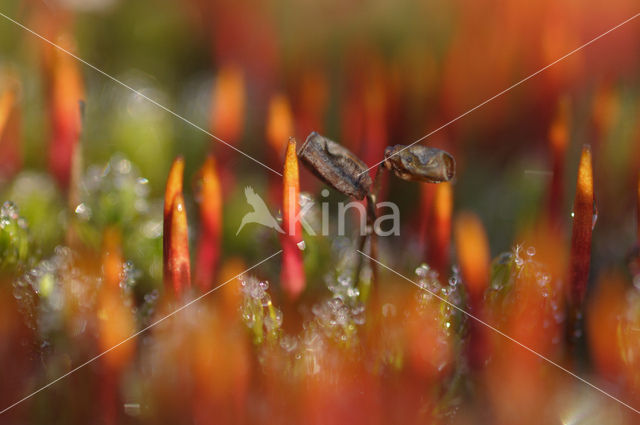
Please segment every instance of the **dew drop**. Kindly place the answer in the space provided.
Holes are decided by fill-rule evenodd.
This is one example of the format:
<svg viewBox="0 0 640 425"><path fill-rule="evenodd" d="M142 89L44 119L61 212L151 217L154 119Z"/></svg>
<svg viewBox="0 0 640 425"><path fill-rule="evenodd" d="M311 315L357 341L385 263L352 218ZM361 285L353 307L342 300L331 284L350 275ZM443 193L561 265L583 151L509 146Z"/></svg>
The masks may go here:
<svg viewBox="0 0 640 425"><path fill-rule="evenodd" d="M18 209L16 205L11 201L5 201L2 206L0 210L0 214L3 218L7 218L12 220L16 220L18 217Z"/></svg>
<svg viewBox="0 0 640 425"><path fill-rule="evenodd" d="M298 345L298 341L296 337L289 335L284 335L281 340L280 342L280 346L286 351L290 353L294 351L297 347Z"/></svg>
<svg viewBox="0 0 640 425"><path fill-rule="evenodd" d="M532 257L536 254L536 250L535 247L531 246L529 247L528 247L526 252L528 256Z"/></svg>
<svg viewBox="0 0 640 425"><path fill-rule="evenodd" d="M416 268L415 273L417 276L422 278L426 277L430 269L428 265L424 264L421 264L420 266Z"/></svg>
<svg viewBox="0 0 640 425"><path fill-rule="evenodd" d="M121 174L128 174L131 170L132 169L131 162L128 160L123 158L123 159L118 160L116 164L115 165L116 171Z"/></svg>
<svg viewBox="0 0 640 425"><path fill-rule="evenodd" d="M342 275L338 277L337 280L340 286L347 287L351 286L352 282L352 280L350 276Z"/></svg>
<svg viewBox="0 0 640 425"><path fill-rule="evenodd" d="M74 212L82 219L84 220L88 220L90 218L91 214L91 209L84 203L80 203L76 208Z"/></svg>
<svg viewBox="0 0 640 425"><path fill-rule="evenodd" d="M272 314L269 314L265 317L264 322L266 328L268 332L272 331L279 328L282 324L283 316L282 312L279 309L275 308Z"/></svg>
<svg viewBox="0 0 640 425"><path fill-rule="evenodd" d="M360 293L358 289L356 288L348 288L347 291L347 296L351 298L355 298L359 296Z"/></svg>
<svg viewBox="0 0 640 425"><path fill-rule="evenodd" d="M306 244L304 240L302 241L301 241L297 243L297 247L302 251L306 249Z"/></svg>

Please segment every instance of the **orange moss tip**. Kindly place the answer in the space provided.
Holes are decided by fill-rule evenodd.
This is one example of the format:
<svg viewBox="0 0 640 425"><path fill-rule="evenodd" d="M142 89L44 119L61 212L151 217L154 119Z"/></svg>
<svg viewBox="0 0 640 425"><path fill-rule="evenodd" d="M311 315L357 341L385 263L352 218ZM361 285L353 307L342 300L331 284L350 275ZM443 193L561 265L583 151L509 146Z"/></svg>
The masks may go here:
<svg viewBox="0 0 640 425"><path fill-rule="evenodd" d="M444 218L448 218L450 219L452 211L453 205L453 188L450 182L445 182L437 185L436 190L434 201L435 215Z"/></svg>
<svg viewBox="0 0 640 425"><path fill-rule="evenodd" d="M285 157L283 176L283 230L298 243L302 241L302 232L300 223L298 219L299 209L299 179L298 158L296 152L296 142L295 138L290 138L288 144Z"/></svg>
<svg viewBox="0 0 640 425"><path fill-rule="evenodd" d="M53 91L56 104L61 110L60 112L66 114L76 114L77 110L78 101L84 98L84 89L81 74L77 62L67 54L56 49L53 77Z"/></svg>
<svg viewBox="0 0 640 425"><path fill-rule="evenodd" d="M101 292L99 293L97 313L100 328L99 339L101 350L106 351L121 343L135 332L135 325L130 311L122 299L122 293L119 286L122 278L124 261L122 253L122 243L120 231L117 227L109 227L103 232L102 249L102 270L104 281ZM106 355L104 359L111 370L119 370L130 361L135 349L135 344L126 343Z"/></svg>
<svg viewBox="0 0 640 425"><path fill-rule="evenodd" d="M208 232L219 232L221 224L222 194L222 188L215 159L212 155L208 155L201 169L199 170L196 191L196 195L200 208L199 212L203 231Z"/></svg>
<svg viewBox="0 0 640 425"><path fill-rule="evenodd" d="M576 194L575 202L584 203L593 202L593 182L592 159L591 150L589 145L584 145L582 151L578 171L577 191Z"/></svg>
<svg viewBox="0 0 640 425"><path fill-rule="evenodd" d="M289 101L285 95L281 94L276 94L270 99L268 111L266 134L267 140L273 150L280 155L285 147L285 141L294 133L294 127L291 108Z"/></svg>
<svg viewBox="0 0 640 425"><path fill-rule="evenodd" d="M299 211L299 178L298 161L296 151L296 142L295 138L290 138L287 147L283 175L283 228L285 233L281 237L283 252L283 259L281 276L283 288L291 300L295 300L304 289L305 285L305 279L302 256L299 244L303 241L301 224L298 219Z"/></svg>
<svg viewBox="0 0 640 425"><path fill-rule="evenodd" d="M196 271L195 281L202 291L209 290L212 284L219 257L219 251L222 221L222 194L220 180L217 171L216 163L213 155L208 155L199 173L198 190L200 225L200 229L196 259Z"/></svg>
<svg viewBox="0 0 640 425"><path fill-rule="evenodd" d="M167 263L168 269L168 284L173 288L175 295L180 296L184 290L190 287L191 278L189 248L188 239L188 227L186 211L184 200L182 193L177 193L174 199L171 214L171 223L169 239L169 255Z"/></svg>
<svg viewBox="0 0 640 425"><path fill-rule="evenodd" d="M166 184L164 204L164 215L166 220L168 214L171 212L174 198L177 193L182 193L183 189L184 157L180 156L173 160L173 162L170 169Z"/></svg>
<svg viewBox="0 0 640 425"><path fill-rule="evenodd" d="M122 276L123 268L123 258L121 244L121 237L119 229L115 227L109 227L103 232L102 249L102 268L104 279L104 284L106 288L118 288Z"/></svg>
<svg viewBox="0 0 640 425"><path fill-rule="evenodd" d="M99 324L99 343L101 351L114 350L107 352L103 359L112 371L118 371L125 367L131 360L134 354L136 346L133 341L124 341L135 333L135 323L129 307L123 301L119 293L106 292L101 295L98 305L97 312Z"/></svg>
<svg viewBox="0 0 640 425"><path fill-rule="evenodd" d="M165 192L163 227L163 273L165 286L171 287L176 295L180 295L183 289L190 285L190 272L187 217L182 193L183 187L184 158L178 157L174 161L171 167L167 181Z"/></svg>
<svg viewBox="0 0 640 425"><path fill-rule="evenodd" d="M475 214L468 212L458 214L455 224L455 240L458 259L460 266L463 280L469 292L473 302L478 303L488 284L489 279L490 256L488 239L484 228L481 221Z"/></svg>
<svg viewBox="0 0 640 425"><path fill-rule="evenodd" d="M242 303L243 294L239 289L239 283L243 273L247 267L243 260L237 257L233 257L225 260L221 267L219 275L219 284L224 284L220 289L221 295L220 297L223 307L224 314L227 320L239 320L237 313Z"/></svg>
<svg viewBox="0 0 640 425"><path fill-rule="evenodd" d="M13 80L10 76L5 76L3 72L2 77L4 81L5 77L7 81L0 85L0 136L2 135L12 112L16 104L16 98L18 87L18 82Z"/></svg>
<svg viewBox="0 0 640 425"><path fill-rule="evenodd" d="M212 109L211 129L214 134L229 143L234 143L240 138L242 130L245 112L245 98L246 94L244 78L241 69L235 66L225 66L220 70L216 79L213 96Z"/></svg>
<svg viewBox="0 0 640 425"><path fill-rule="evenodd" d="M590 147L585 145L582 151L578 170L577 185L573 208L573 223L571 243L571 250L569 276L569 299L576 310L582 303L585 294L589 271L591 251L591 241L594 222L594 201L592 157Z"/></svg>
<svg viewBox="0 0 640 425"><path fill-rule="evenodd" d="M49 106L51 125L51 138L49 148L49 169L62 188L68 188L70 181L73 158L77 143L80 137L82 121L80 103L84 98L84 88L80 71L78 65L75 60L57 49L54 50L51 73L49 96Z"/></svg>
<svg viewBox="0 0 640 425"><path fill-rule="evenodd" d="M436 185L433 203L432 224L428 233L430 241L429 246L429 256L428 260L429 264L437 270L443 278L447 278L444 275L449 264L449 254L451 235L451 219L453 207L453 187L449 181Z"/></svg>
<svg viewBox="0 0 640 425"><path fill-rule="evenodd" d="M171 166L167 180L165 191L164 205L163 222L163 274L168 277L169 238L171 231L171 212L176 194L183 192L183 187L184 159L180 156L175 159Z"/></svg>

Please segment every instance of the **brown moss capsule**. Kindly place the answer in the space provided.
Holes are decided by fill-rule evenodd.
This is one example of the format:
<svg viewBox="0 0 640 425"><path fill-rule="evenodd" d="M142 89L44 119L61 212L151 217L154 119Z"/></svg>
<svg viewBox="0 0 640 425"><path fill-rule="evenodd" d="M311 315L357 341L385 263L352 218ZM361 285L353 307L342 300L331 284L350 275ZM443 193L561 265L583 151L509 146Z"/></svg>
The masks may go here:
<svg viewBox="0 0 640 425"><path fill-rule="evenodd" d="M365 163L355 156L352 152L335 142L313 131L307 138L299 151L298 156L305 166L324 182L344 194L359 200L363 199L371 192L372 180Z"/></svg>
<svg viewBox="0 0 640 425"><path fill-rule="evenodd" d="M386 147L384 164L386 168L394 173L399 178L409 181L415 181L433 183L439 183L449 181L455 176L455 160L450 154L440 149L427 147L420 145L409 146L401 145Z"/></svg>

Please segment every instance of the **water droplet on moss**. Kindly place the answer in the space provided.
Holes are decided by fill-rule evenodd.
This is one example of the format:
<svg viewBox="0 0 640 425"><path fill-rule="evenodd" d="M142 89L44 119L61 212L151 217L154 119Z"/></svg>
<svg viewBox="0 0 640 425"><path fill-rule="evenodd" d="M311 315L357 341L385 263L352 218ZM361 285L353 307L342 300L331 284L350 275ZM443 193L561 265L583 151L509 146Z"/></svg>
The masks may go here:
<svg viewBox="0 0 640 425"><path fill-rule="evenodd" d="M415 269L415 273L418 277L422 278L426 277L430 269L428 265L423 263Z"/></svg>
<svg viewBox="0 0 640 425"><path fill-rule="evenodd" d="M294 351L298 346L298 339L294 336L289 335L285 335L281 338L280 342L280 346L286 351L290 353Z"/></svg>

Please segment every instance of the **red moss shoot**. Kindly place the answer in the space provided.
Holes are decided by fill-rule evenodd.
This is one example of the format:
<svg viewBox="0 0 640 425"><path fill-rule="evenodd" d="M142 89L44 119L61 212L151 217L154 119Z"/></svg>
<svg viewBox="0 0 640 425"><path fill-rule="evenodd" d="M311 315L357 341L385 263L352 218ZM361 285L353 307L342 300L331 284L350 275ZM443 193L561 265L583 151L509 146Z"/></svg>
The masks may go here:
<svg viewBox="0 0 640 425"><path fill-rule="evenodd" d="M178 157L173 163L170 170L165 192L164 216L163 225L163 272L165 287L172 288L175 295L179 296L184 288L190 286L190 270L188 240L188 230L186 212L182 193L183 187L183 181L184 161L182 157Z"/></svg>
<svg viewBox="0 0 640 425"><path fill-rule="evenodd" d="M49 106L51 125L51 138L49 148L49 167L50 171L61 187L66 189L70 182L73 157L80 136L81 126L81 120L80 101L84 98L82 81L77 61L65 53L56 49L53 53L53 62L49 93Z"/></svg>
<svg viewBox="0 0 640 425"><path fill-rule="evenodd" d="M296 300L305 287L305 279L301 248L303 241L301 224L299 220L299 173L295 139L291 138L288 143L285 160L283 176L283 227L284 233L281 238L283 253L283 261L281 275L281 279L284 291L291 300Z"/></svg>
<svg viewBox="0 0 640 425"><path fill-rule="evenodd" d="M183 157L179 157L174 160L170 169L166 184L164 204L163 223L163 262L164 266L163 271L163 276L168 276L168 268L169 249L170 247L169 242L171 222L171 213L173 205L173 201L177 193L182 193L183 189L183 183L184 161Z"/></svg>
<svg viewBox="0 0 640 425"><path fill-rule="evenodd" d="M191 278L189 249L188 240L188 228L186 210L184 200L182 193L178 193L174 199L171 214L171 223L169 243L169 256L168 263L169 281L175 293L178 297L182 294L184 290L190 287Z"/></svg>
<svg viewBox="0 0 640 425"><path fill-rule="evenodd" d="M488 239L481 221L475 214L469 212L459 213L456 219L455 226L455 240L458 260L460 267L463 280L471 298L472 307L477 308L484 292L488 285L490 261L490 255Z"/></svg>
<svg viewBox="0 0 640 425"><path fill-rule="evenodd" d="M198 191L199 203L200 229L197 249L195 281L200 290L205 292L211 288L216 272L220 254L220 245L222 218L222 198L220 182L214 157L209 155L199 173Z"/></svg>
<svg viewBox="0 0 640 425"><path fill-rule="evenodd" d="M119 402L118 391L118 384L122 371L129 363L135 353L136 344L131 341L121 343L135 333L134 318L126 302L123 302L122 292L120 286L124 270L124 261L121 247L122 243L119 230L115 227L109 227L104 231L102 246L102 268L103 282L98 295L98 302L97 313L99 329L99 345L102 352L109 351L101 360L103 364L100 391L100 397L105 423L110 424L118 423ZM117 349L111 350L116 345Z"/></svg>
<svg viewBox="0 0 640 425"><path fill-rule="evenodd" d="M135 332L135 326L131 312L123 301L120 286L124 270L124 262L121 245L122 245L120 233L117 228L111 227L106 229L103 235L102 252L102 268L103 282L99 296L98 316L100 328L100 337L99 341L101 350L106 351L123 341ZM135 344L127 343L110 352L104 359L111 370L119 370L125 366L133 354Z"/></svg>
<svg viewBox="0 0 640 425"><path fill-rule="evenodd" d="M436 185L433 208L431 215L431 225L428 234L429 241L428 250L428 264L438 272L441 278L446 280L446 274L450 259L451 223L451 218L453 206L453 194L451 183L447 182Z"/></svg>
<svg viewBox="0 0 640 425"><path fill-rule="evenodd" d="M573 310L572 314L577 314L584 298L589 274L591 251L592 230L594 225L594 203L592 157L590 147L586 144L582 150L578 171L577 185L572 214L573 220L573 226L571 242L571 250L569 266L569 300Z"/></svg>

